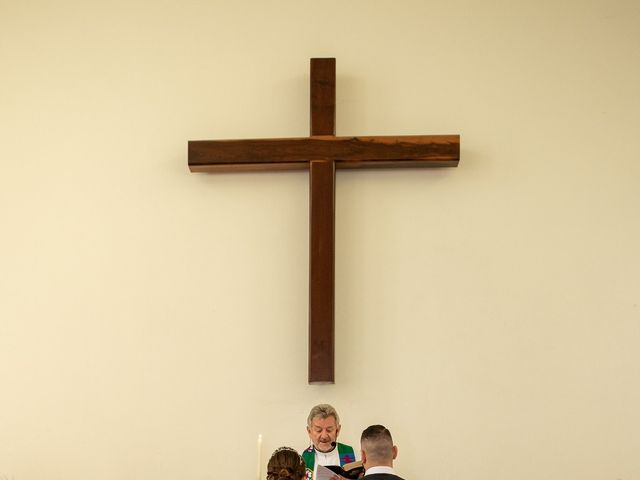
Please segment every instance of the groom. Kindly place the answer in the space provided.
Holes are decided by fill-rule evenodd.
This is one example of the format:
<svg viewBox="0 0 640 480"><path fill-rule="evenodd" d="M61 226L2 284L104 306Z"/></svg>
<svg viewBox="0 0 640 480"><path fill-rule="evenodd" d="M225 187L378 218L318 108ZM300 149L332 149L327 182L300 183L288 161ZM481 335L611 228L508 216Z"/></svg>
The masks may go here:
<svg viewBox="0 0 640 480"><path fill-rule="evenodd" d="M362 432L361 439L361 457L365 470L364 480L404 480L395 474L393 468L393 460L397 457L398 449L393 443L392 437L390 431L382 425L371 425Z"/></svg>

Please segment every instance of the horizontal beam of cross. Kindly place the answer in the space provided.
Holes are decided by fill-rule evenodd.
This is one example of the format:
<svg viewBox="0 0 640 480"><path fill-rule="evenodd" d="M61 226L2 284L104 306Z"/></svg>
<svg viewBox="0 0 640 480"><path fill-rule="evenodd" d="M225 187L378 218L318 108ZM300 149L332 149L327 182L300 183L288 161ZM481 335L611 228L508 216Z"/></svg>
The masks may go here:
<svg viewBox="0 0 640 480"><path fill-rule="evenodd" d="M331 160L336 162L336 168L359 168L448 167L457 166L459 159L459 135L425 135L423 136L375 136L351 137L317 136L299 138L190 141L188 145L189 168L193 172L212 172L242 170L247 171L308 169L310 160Z"/></svg>

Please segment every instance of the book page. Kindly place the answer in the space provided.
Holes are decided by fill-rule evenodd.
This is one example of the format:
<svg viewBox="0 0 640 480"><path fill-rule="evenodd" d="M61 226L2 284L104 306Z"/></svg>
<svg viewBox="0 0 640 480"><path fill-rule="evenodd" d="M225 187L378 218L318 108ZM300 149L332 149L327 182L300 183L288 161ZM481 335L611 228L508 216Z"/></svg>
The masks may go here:
<svg viewBox="0 0 640 480"><path fill-rule="evenodd" d="M321 465L317 465L314 480L349 480L344 477Z"/></svg>

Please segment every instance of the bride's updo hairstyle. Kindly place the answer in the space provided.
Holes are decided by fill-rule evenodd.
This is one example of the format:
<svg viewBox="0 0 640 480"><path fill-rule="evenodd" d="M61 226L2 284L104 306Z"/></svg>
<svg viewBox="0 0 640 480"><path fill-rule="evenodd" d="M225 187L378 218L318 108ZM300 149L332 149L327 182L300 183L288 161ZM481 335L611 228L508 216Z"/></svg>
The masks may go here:
<svg viewBox="0 0 640 480"><path fill-rule="evenodd" d="M303 480L306 474L304 461L300 455L294 449L287 447L280 447L272 455L267 466L267 480Z"/></svg>

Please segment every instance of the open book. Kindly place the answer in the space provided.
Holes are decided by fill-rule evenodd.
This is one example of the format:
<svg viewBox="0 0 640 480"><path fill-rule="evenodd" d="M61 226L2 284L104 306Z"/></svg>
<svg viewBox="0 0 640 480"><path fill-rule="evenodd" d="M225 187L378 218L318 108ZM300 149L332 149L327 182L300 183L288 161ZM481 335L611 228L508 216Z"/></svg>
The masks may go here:
<svg viewBox="0 0 640 480"><path fill-rule="evenodd" d="M364 468L361 461L354 462L348 463L341 467L339 466L328 466L316 465L316 472L314 478L316 480L333 480L331 479L345 480L358 479L364 472Z"/></svg>

